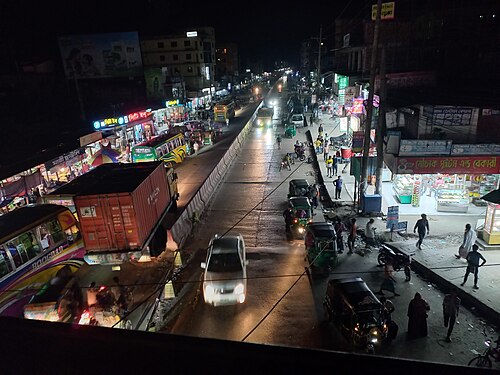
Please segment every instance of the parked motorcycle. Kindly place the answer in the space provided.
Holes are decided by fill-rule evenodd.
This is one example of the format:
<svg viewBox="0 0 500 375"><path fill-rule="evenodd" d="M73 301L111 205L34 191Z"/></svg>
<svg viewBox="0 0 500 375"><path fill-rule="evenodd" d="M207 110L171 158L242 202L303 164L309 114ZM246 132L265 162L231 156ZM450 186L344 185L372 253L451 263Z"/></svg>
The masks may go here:
<svg viewBox="0 0 500 375"><path fill-rule="evenodd" d="M468 366L491 368L492 366L492 362L491 358L493 358L496 362L500 362L500 337L495 341L496 345L494 348L492 345L492 340L489 339L484 342L487 347L483 354L480 354L473 358L468 364Z"/></svg>
<svg viewBox="0 0 500 375"><path fill-rule="evenodd" d="M389 262L393 265L392 266L395 271L399 271L406 266L410 265L411 261L411 257L405 254L395 251L386 244L382 244L379 249L379 254L377 258L379 265L383 266Z"/></svg>
<svg viewBox="0 0 500 375"><path fill-rule="evenodd" d="M291 171L291 167L290 162L286 159L282 159L281 163L280 168L279 170L281 171L286 168L287 169L290 171Z"/></svg>

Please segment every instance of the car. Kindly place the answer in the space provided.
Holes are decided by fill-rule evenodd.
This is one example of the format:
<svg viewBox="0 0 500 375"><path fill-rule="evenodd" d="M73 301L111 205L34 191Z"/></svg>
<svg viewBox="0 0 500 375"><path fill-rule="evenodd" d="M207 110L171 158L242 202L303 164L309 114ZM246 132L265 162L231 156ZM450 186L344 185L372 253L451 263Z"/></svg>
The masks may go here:
<svg viewBox="0 0 500 375"><path fill-rule="evenodd" d="M207 253L206 261L201 263L201 268L204 269L203 282L203 293L205 303L215 306L232 305L241 304L245 302L247 289L247 284L246 267L248 263L246 256L245 244L243 236L238 233L221 236L215 235L210 241Z"/></svg>
<svg viewBox="0 0 500 375"><path fill-rule="evenodd" d="M291 119L290 117L290 122L295 125L300 127L304 126L304 115L302 114L292 114Z"/></svg>

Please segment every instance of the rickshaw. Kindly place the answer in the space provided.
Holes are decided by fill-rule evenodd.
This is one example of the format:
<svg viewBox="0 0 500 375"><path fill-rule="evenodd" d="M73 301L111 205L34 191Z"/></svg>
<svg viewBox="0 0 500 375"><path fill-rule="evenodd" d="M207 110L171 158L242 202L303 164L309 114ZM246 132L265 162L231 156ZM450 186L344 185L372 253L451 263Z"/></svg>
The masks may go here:
<svg viewBox="0 0 500 375"><path fill-rule="evenodd" d="M328 275L329 271L337 265L336 234L332 223L326 222L318 222L314 223L310 223L306 228L305 241L305 247L307 259L310 266L310 271L313 276L323 276Z"/></svg>
<svg viewBox="0 0 500 375"><path fill-rule="evenodd" d="M332 279L328 281L326 295L323 304L328 320L333 322L347 339L352 343L355 348L361 348L372 354L375 352L375 346L381 344L383 340L387 337L388 329L388 318L383 309L383 306L377 298L362 279L358 277L353 278L337 279Z"/></svg>
<svg viewBox="0 0 500 375"><path fill-rule="evenodd" d="M207 126L205 126L203 133L203 144L206 145L212 145L214 142L215 144L215 133L213 129Z"/></svg>
<svg viewBox="0 0 500 375"><path fill-rule="evenodd" d="M197 142L200 145L204 144L203 143L203 134L202 130L198 129L195 129L191 131L191 139L193 142Z"/></svg>
<svg viewBox="0 0 500 375"><path fill-rule="evenodd" d="M292 211L292 216L291 233L293 237L299 238L303 238L306 228L307 224L312 223L312 207L310 202L307 197L290 197L288 201L289 201L289 207Z"/></svg>
<svg viewBox="0 0 500 375"><path fill-rule="evenodd" d="M286 138L291 138L295 137L297 132L296 127L296 125L291 123L287 123L285 126L285 130L284 135Z"/></svg>
<svg viewBox="0 0 500 375"><path fill-rule="evenodd" d="M306 197L308 194L310 186L307 180L303 179L294 179L289 181L289 191L287 197L287 198L296 197Z"/></svg>

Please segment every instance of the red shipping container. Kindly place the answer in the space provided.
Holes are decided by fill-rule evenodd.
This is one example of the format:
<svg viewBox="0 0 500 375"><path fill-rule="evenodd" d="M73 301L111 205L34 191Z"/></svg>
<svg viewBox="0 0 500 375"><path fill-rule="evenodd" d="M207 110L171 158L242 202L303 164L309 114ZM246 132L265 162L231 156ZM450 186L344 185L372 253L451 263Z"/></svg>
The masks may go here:
<svg viewBox="0 0 500 375"><path fill-rule="evenodd" d="M161 162L152 162L148 163L126 164L105 164L95 169L106 166L101 173L95 173L93 184L85 188L81 187L74 200L82 232L86 250L90 252L123 251L142 249L146 241L160 218L171 202L167 180L166 170Z"/></svg>

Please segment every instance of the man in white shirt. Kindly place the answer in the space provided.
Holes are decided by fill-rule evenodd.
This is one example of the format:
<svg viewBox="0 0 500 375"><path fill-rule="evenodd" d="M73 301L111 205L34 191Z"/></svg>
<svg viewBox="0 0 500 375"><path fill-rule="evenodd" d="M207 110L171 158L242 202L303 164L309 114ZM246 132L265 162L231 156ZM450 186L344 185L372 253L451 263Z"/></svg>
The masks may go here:
<svg viewBox="0 0 500 375"><path fill-rule="evenodd" d="M375 235L374 220L372 217L367 224L365 229L366 243L366 248L369 248L370 246L374 246L376 245L375 240Z"/></svg>

